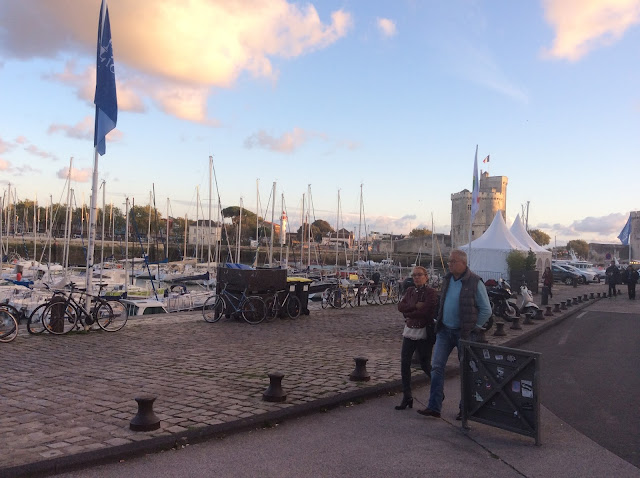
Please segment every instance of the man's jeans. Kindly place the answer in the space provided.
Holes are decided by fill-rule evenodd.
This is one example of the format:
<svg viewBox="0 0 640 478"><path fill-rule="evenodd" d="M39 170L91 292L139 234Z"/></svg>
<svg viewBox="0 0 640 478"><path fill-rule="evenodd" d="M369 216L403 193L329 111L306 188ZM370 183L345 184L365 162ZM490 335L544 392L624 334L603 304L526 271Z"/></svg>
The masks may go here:
<svg viewBox="0 0 640 478"><path fill-rule="evenodd" d="M461 329L452 329L442 326L437 335L433 353L431 373L431 385L429 402L427 408L437 412L441 412L443 398L444 380L444 370L450 354L454 348L458 348L458 358L460 361L461 353L458 343L460 339L461 333Z"/></svg>

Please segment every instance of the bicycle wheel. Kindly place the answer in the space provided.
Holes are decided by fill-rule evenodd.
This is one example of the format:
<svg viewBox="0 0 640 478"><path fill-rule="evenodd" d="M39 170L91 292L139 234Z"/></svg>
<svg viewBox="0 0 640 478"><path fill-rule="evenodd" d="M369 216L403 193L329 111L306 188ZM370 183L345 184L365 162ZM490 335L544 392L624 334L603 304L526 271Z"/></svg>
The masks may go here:
<svg viewBox="0 0 640 478"><path fill-rule="evenodd" d="M43 303L36 307L29 316L27 323L27 330L29 334L36 335L41 333L45 331L45 328L43 324L42 317L44 311L49 303Z"/></svg>
<svg viewBox="0 0 640 478"><path fill-rule="evenodd" d="M204 320L209 323L214 323L218 321L221 317L224 310L224 301L219 295L213 295L208 297L203 305L202 312ZM220 301L217 299L221 299Z"/></svg>
<svg viewBox="0 0 640 478"><path fill-rule="evenodd" d="M377 300L380 305L382 305L386 304L389 298L388 289L388 287L382 284L380 292L377 295Z"/></svg>
<svg viewBox="0 0 640 478"><path fill-rule="evenodd" d="M265 304L266 316L266 321L273 321L279 314L279 305L277 301L273 296L269 296L268 298L264 300Z"/></svg>
<svg viewBox="0 0 640 478"><path fill-rule="evenodd" d="M128 319L128 312L126 306L117 300L109 301L104 301L104 300L99 303L95 313L95 319L101 329L110 332L120 331L125 325Z"/></svg>
<svg viewBox="0 0 640 478"><path fill-rule="evenodd" d="M355 291L353 289L349 289L347 293L347 302L349 306L353 308L357 305L357 299Z"/></svg>
<svg viewBox="0 0 640 478"><path fill-rule="evenodd" d="M8 308L0 307L0 342L6 343L11 341L15 339L18 333L18 324L17 320L13 314L9 312Z"/></svg>
<svg viewBox="0 0 640 478"><path fill-rule="evenodd" d="M289 296L286 303L286 309L288 317L292 319L295 319L299 317L301 312L301 308L302 308L300 299L296 296L290 295Z"/></svg>
<svg viewBox="0 0 640 478"><path fill-rule="evenodd" d="M347 303L347 299L346 294L339 289L332 291L329 302L333 308L342 308L346 307Z"/></svg>
<svg viewBox="0 0 640 478"><path fill-rule="evenodd" d="M322 301L321 305L323 309L325 309L329 306L329 302L332 290L330 289L332 288L326 288L322 293Z"/></svg>
<svg viewBox="0 0 640 478"><path fill-rule="evenodd" d="M261 323L265 319L266 315L266 308L264 300L258 296L248 296L242 305L242 315L245 321L250 324L255 325Z"/></svg>
<svg viewBox="0 0 640 478"><path fill-rule="evenodd" d="M78 320L78 315L79 315L74 306L68 304L65 308L65 301L62 300L58 302L50 302L45 309L42 315L42 319L43 327L49 332L56 335L62 335L67 333L76 328L76 324Z"/></svg>
<svg viewBox="0 0 640 478"><path fill-rule="evenodd" d="M365 298L366 296L366 301L368 305L374 305L377 303L376 300L374 291L370 288L367 288Z"/></svg>
<svg viewBox="0 0 640 478"><path fill-rule="evenodd" d="M397 304L399 301L399 289L397 284L393 285L390 289L389 297L391 301L393 304Z"/></svg>

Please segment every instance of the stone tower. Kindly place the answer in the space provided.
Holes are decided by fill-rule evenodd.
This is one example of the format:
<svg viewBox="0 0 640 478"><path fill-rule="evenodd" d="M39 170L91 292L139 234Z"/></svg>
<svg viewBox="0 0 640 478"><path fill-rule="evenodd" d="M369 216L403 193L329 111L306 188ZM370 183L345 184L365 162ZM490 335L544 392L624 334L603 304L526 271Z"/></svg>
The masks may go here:
<svg viewBox="0 0 640 478"><path fill-rule="evenodd" d="M629 239L629 243L631 247L631 252L630 260L640 260L640 211L633 211L630 213L631 217L631 233Z"/></svg>
<svg viewBox="0 0 640 478"><path fill-rule="evenodd" d="M472 228L471 240L476 239L482 235L491 224L497 211L501 211L506 221L506 202L508 178L504 176L496 176L490 177L487 172L483 172L479 179L479 208L476 214ZM451 195L452 206L451 219L451 235L452 247L459 247L469 242L469 225L471 213L471 206L472 192L465 189Z"/></svg>

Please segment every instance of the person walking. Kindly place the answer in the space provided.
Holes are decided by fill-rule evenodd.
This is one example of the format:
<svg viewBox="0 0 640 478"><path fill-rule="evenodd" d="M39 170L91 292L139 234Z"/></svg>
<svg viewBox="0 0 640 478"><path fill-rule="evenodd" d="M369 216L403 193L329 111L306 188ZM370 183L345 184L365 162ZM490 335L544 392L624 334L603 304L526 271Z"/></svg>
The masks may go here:
<svg viewBox="0 0 640 478"><path fill-rule="evenodd" d="M618 284L620 272L614 261L611 261L611 265L605 270L608 286L608 297L612 296L616 297L617 293L616 292L616 285Z"/></svg>
<svg viewBox="0 0 640 478"><path fill-rule="evenodd" d="M429 379L431 375L431 358L435 337L433 322L437 309L438 297L436 291L427 285L428 278L427 271L424 267L418 266L412 270L412 277L414 285L408 288L398 305L398 311L402 313L405 319L401 356L401 373L403 393L402 402L394 409L401 410L413 407L413 400L411 388L411 362L414 353L417 349L420 362L420 366Z"/></svg>
<svg viewBox="0 0 640 478"><path fill-rule="evenodd" d="M552 291L553 279L553 275L552 271L550 267L546 267L545 271L544 271L542 276L543 282L543 287L547 287L549 297L552 298L553 296Z"/></svg>
<svg viewBox="0 0 640 478"><path fill-rule="evenodd" d="M640 275L630 263L626 271L626 279L628 290L628 295L630 300L635 300L635 291L636 285L640 277Z"/></svg>
<svg viewBox="0 0 640 478"><path fill-rule="evenodd" d="M467 253L458 249L453 249L450 254L448 264L450 272L444 277L440 300L439 309L436 324L436 339L432 361L430 395L427 408L418 411L421 415L436 417L440 417L444 392L444 370L449 356L454 348L458 348L458 359L461 359L460 339L468 340L475 328L481 328L490 317L492 312L488 295L482 279L467 267ZM461 419L461 411L456 418Z"/></svg>

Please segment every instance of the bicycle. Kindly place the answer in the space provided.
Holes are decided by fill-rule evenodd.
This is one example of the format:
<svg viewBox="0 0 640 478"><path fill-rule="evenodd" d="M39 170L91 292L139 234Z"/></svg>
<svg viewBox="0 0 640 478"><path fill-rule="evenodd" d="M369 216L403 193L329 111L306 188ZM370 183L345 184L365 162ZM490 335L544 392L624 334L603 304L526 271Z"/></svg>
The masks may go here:
<svg viewBox="0 0 640 478"><path fill-rule="evenodd" d="M79 301L75 299L73 295L76 290L75 284L70 283L70 293L60 291L50 299L41 316L42 324L47 331L56 335L63 335L79 327L78 322L84 326L89 326L95 323L103 330L110 332L118 331L123 328L128 319L128 310L119 300L106 300L100 297L90 295L85 292L81 292ZM88 296L92 302L91 310L87 309L86 305Z"/></svg>
<svg viewBox="0 0 640 478"><path fill-rule="evenodd" d="M227 291L228 284L224 283L218 295L209 297L203 305L203 317L206 322L210 323L214 323L220 320L223 314L227 317L241 315L246 322L253 325L259 324L265 319L267 310L264 300L259 296L246 296L247 289L244 290L239 298ZM226 310L230 307L231 311Z"/></svg>
<svg viewBox="0 0 640 478"><path fill-rule="evenodd" d="M0 342L5 343L11 342L17 337L18 333L18 322L14 314L11 310L13 307L1 303L0 308Z"/></svg>
<svg viewBox="0 0 640 478"><path fill-rule="evenodd" d="M289 319L295 319L299 317L301 313L302 305L300 299L295 295L290 292L292 291L280 290L282 291L277 291L271 296L265 299L266 315L267 320L271 320L276 317L281 316L283 310L285 310ZM287 295L283 295L285 291ZM281 295L283 298L280 300Z"/></svg>

